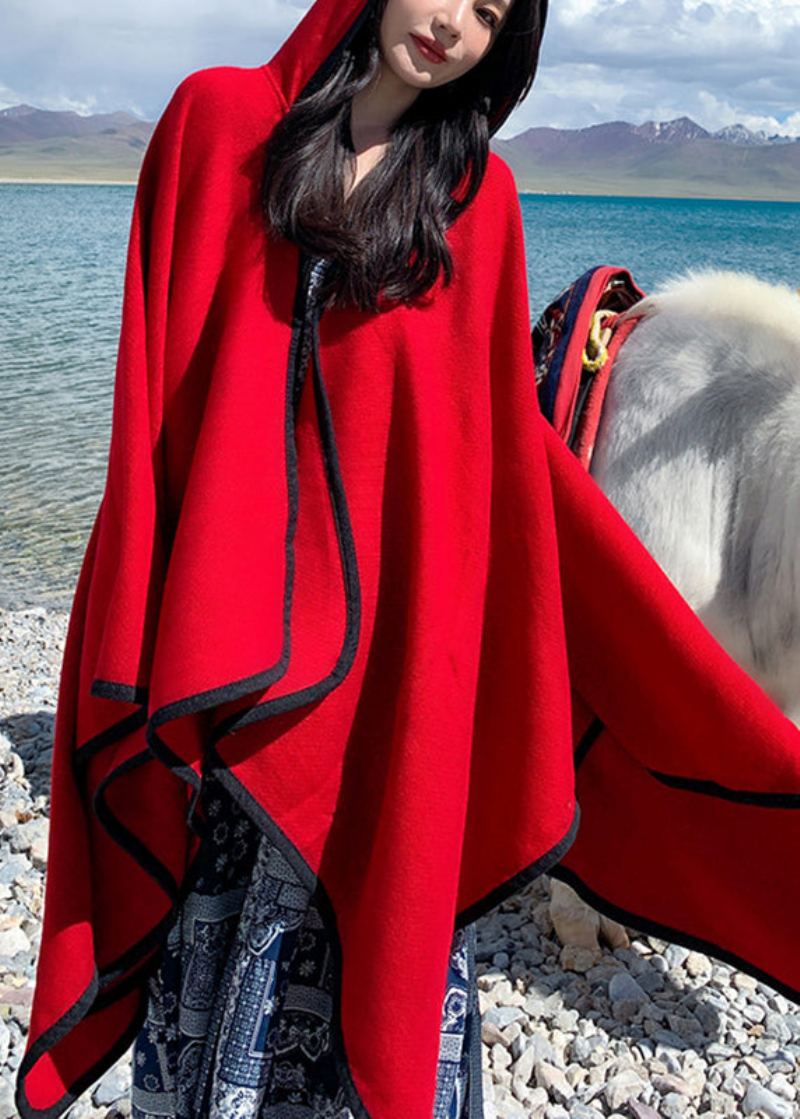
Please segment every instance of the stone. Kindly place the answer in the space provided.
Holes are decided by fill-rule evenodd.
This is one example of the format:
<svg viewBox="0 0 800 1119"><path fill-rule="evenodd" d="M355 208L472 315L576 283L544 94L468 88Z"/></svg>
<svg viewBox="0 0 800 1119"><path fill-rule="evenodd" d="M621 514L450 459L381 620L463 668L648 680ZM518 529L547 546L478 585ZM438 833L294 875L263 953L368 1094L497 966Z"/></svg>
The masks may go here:
<svg viewBox="0 0 800 1119"><path fill-rule="evenodd" d="M522 1032L522 1028L519 1021L515 1021L504 1027L501 1033L507 1048L512 1052L512 1056L515 1060L517 1055L513 1054L512 1046L521 1039L524 1040L524 1036Z"/></svg>
<svg viewBox="0 0 800 1119"><path fill-rule="evenodd" d="M560 965L566 971L578 973L586 973L603 959L601 950L573 945L567 945L562 948L559 958Z"/></svg>
<svg viewBox="0 0 800 1119"><path fill-rule="evenodd" d="M34 865L44 868L46 864L49 827L49 822L46 817L35 817L16 825L11 831L10 837L12 846L16 851L29 852Z"/></svg>
<svg viewBox="0 0 800 1119"><path fill-rule="evenodd" d="M17 1119L18 1114L14 1100L14 1086L12 1082L4 1077L0 1077L0 1119Z"/></svg>
<svg viewBox="0 0 800 1119"><path fill-rule="evenodd" d="M546 1106L544 1114L546 1119L570 1119L570 1114L565 1107L559 1104L551 1104Z"/></svg>
<svg viewBox="0 0 800 1119"><path fill-rule="evenodd" d="M686 1080L682 1077L671 1073L664 1073L662 1074L656 1074L651 1077L651 1083L656 1090L663 1095L671 1092L680 1094L688 1097L694 1094Z"/></svg>
<svg viewBox="0 0 800 1119"><path fill-rule="evenodd" d="M13 926L0 930L0 957L13 958L18 952L31 952L31 944L29 939L21 927L14 925Z"/></svg>
<svg viewBox="0 0 800 1119"><path fill-rule="evenodd" d="M513 1022L526 1017L525 1011L521 1007L498 1006L493 1006L483 1014L483 1021L495 1025L501 1029Z"/></svg>
<svg viewBox="0 0 800 1119"><path fill-rule="evenodd" d="M608 992L609 999L613 1002L624 1000L639 1003L644 1003L648 1001L648 996L637 981L626 970L620 970L613 975L609 981Z"/></svg>
<svg viewBox="0 0 800 1119"><path fill-rule="evenodd" d="M793 1119L795 1112L792 1103L781 1098L762 1085L750 1081L747 1085L746 1091L742 1102L742 1108L745 1115L750 1115L757 1111L762 1111L772 1119Z"/></svg>
<svg viewBox="0 0 800 1119"><path fill-rule="evenodd" d="M595 1034L590 1037L577 1037L572 1040L570 1054L572 1060L582 1063L586 1062L589 1058L592 1052L603 1044L601 1037Z"/></svg>
<svg viewBox="0 0 800 1119"><path fill-rule="evenodd" d="M566 1070L565 1074L569 1083L573 1090L577 1092L581 1085L587 1077L588 1073L586 1069L577 1064L570 1064Z"/></svg>
<svg viewBox="0 0 800 1119"><path fill-rule="evenodd" d="M632 1097L639 1095L645 1087L645 1083L633 1069L626 1069L614 1076L605 1084L604 1097L608 1106L612 1110L616 1110L623 1105Z"/></svg>
<svg viewBox="0 0 800 1119"><path fill-rule="evenodd" d="M24 854L15 853L5 856L0 853L0 883L10 885L14 883L18 876L23 876L29 873L31 868L29 861Z"/></svg>
<svg viewBox="0 0 800 1119"><path fill-rule="evenodd" d="M698 977L711 973L711 962L707 956L697 951L690 951L686 958L684 966L689 975L693 977Z"/></svg>
<svg viewBox="0 0 800 1119"><path fill-rule="evenodd" d="M92 1101L97 1106L107 1106L115 1103L130 1092L131 1084L131 1068L129 1063L115 1065L106 1072L92 1093Z"/></svg>
<svg viewBox="0 0 800 1119"><path fill-rule="evenodd" d="M669 1092L661 1099L660 1109L664 1119L680 1119L690 1106L690 1102L687 1097L675 1092Z"/></svg>
<svg viewBox="0 0 800 1119"><path fill-rule="evenodd" d="M767 1079L769 1075L769 1069L763 1061L754 1055L748 1055L743 1058L743 1064L753 1072L761 1079Z"/></svg>
<svg viewBox="0 0 800 1119"><path fill-rule="evenodd" d="M106 1113L103 1119L130 1119L132 1111L132 1103L130 1098L124 1098L116 1101L111 1110Z"/></svg>
<svg viewBox="0 0 800 1119"><path fill-rule="evenodd" d="M506 1047L502 1044L495 1044L491 1049L491 1058L493 1066L495 1070L508 1069L511 1064L511 1056Z"/></svg>
<svg viewBox="0 0 800 1119"><path fill-rule="evenodd" d="M498 1025L493 1022L484 1019L481 1024L481 1036L482 1042L490 1047L496 1044L507 1045L507 1040Z"/></svg>
<svg viewBox="0 0 800 1119"><path fill-rule="evenodd" d="M495 1102L498 1119L528 1119L526 1110L521 1103L512 1097L507 1091L503 1096L497 1093Z"/></svg>
<svg viewBox="0 0 800 1119"><path fill-rule="evenodd" d="M788 1080L785 1075L780 1073L771 1077L767 1086L769 1090L782 1098L789 1100L795 1100L797 1094L797 1090Z"/></svg>
<svg viewBox="0 0 800 1119"><path fill-rule="evenodd" d="M646 1104L636 1099L628 1099L627 1106L633 1119L660 1119L658 1113Z"/></svg>
<svg viewBox="0 0 800 1119"><path fill-rule="evenodd" d="M602 1119L602 1112L578 1100L573 1100L569 1106L569 1111L570 1119Z"/></svg>
<svg viewBox="0 0 800 1119"><path fill-rule="evenodd" d="M518 1089L522 1087L527 1088L532 1076L536 1057L535 1047L531 1045L526 1048L518 1059L511 1066L510 1070L512 1074L512 1090L517 1098L521 1098L515 1090L515 1084Z"/></svg>
<svg viewBox="0 0 800 1119"><path fill-rule="evenodd" d="M758 986L758 981L753 977L745 973L737 972L733 976L733 985L739 989L751 990L756 990Z"/></svg>
<svg viewBox="0 0 800 1119"><path fill-rule="evenodd" d="M551 1097L555 1097L557 1102L567 1102L573 1097L574 1093L562 1070L544 1061L540 1061L535 1064L535 1074L537 1086L545 1089Z"/></svg>

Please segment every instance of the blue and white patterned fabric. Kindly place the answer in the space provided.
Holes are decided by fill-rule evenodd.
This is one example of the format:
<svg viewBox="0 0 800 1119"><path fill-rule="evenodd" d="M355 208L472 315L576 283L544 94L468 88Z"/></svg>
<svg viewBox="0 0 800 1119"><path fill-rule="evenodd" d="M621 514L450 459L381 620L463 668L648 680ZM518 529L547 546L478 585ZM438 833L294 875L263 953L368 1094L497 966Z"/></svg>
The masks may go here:
<svg viewBox="0 0 800 1119"><path fill-rule="evenodd" d="M338 943L323 920L322 911L274 842L265 835L217 782L208 777L202 796L209 827L199 853L196 874L168 936L157 969L150 978L147 1013L133 1049L132 1119L359 1119L349 1106L354 1097L342 1050L337 1003L339 988ZM454 934L443 1011L434 1119L483 1119L480 1056L480 1019L475 978L475 925L469 925Z"/></svg>

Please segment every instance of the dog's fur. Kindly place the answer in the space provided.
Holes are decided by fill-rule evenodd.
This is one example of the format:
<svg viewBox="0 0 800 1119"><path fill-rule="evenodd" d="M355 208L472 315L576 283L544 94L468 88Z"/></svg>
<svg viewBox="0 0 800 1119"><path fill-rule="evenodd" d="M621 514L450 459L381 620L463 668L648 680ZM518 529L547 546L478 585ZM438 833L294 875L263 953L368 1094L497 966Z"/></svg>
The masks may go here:
<svg viewBox="0 0 800 1119"><path fill-rule="evenodd" d="M742 273L711 269L686 273L668 281L619 318L640 318L618 353L611 374L591 465L591 474L718 641L800 727L800 292ZM624 927L592 911L568 885L552 879L550 916L563 945L593 947L601 937L613 947L629 943Z"/></svg>
<svg viewBox="0 0 800 1119"><path fill-rule="evenodd" d="M620 318L641 318L619 351L612 371L591 466L591 474L716 638L795 723L800 724L800 296L789 287L768 283L746 273L708 269L671 279Z"/></svg>

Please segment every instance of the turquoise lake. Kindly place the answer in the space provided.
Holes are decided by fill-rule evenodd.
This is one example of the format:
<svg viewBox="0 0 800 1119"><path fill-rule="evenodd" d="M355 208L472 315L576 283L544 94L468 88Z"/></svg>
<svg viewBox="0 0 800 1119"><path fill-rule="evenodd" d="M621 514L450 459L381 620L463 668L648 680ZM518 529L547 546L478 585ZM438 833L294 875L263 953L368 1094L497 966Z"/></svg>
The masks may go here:
<svg viewBox="0 0 800 1119"><path fill-rule="evenodd" d="M104 485L126 250L134 190L132 186L0 184L0 265L2 272L0 328L0 606L69 606L83 553ZM589 268L603 263L627 268L646 293L668 277L692 268L712 266L751 272L763 279L800 287L800 206L792 203L540 195L522 194L532 324L559 292Z"/></svg>

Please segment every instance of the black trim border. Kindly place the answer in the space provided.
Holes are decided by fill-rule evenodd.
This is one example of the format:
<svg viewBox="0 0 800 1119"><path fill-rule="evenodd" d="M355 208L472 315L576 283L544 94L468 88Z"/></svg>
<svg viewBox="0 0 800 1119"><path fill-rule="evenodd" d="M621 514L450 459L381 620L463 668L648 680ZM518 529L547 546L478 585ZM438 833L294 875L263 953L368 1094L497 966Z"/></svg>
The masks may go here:
<svg viewBox="0 0 800 1119"><path fill-rule="evenodd" d="M130 967L159 947L176 915L183 893L168 868L113 814L106 797L108 786L138 768L156 759L179 776L193 789L186 825L202 836L204 822L197 808L204 777L212 757L222 766L230 792L241 791L245 798L238 797L257 825L272 837L305 882L313 877L312 892L317 892L317 878L273 821L246 803L250 798L213 748L218 741L240 727L324 697L341 683L351 668L357 650L361 616L361 600L355 546L338 459L332 417L321 370L318 330L321 308L308 299L310 257L298 253L299 280L295 293L285 392L285 433L289 511L286 539L286 571L283 648L278 662L264 672L170 703L147 717L148 690L144 686L97 679L91 683L90 695L140 707L75 749L72 770L86 803L86 764L98 753L144 726L147 747L112 769L99 784L90 807L110 837L159 885L171 903L169 911L147 935L96 974L77 1002L32 1044L16 1072L15 1102L23 1119L55 1119L124 1052L109 1049L108 1060L97 1061L50 1109L33 1109L26 1097L24 1080L38 1060L86 1017L102 996L105 1004L129 990L125 976ZM280 679L288 669L294 558L293 544L299 497L295 424L294 389L298 375L298 345L305 322L311 325L314 386L323 456L339 546L346 605L345 635L334 669L323 680L301 690L254 705L215 726L201 764L201 777L175 754L157 733L158 728L180 717L208 710L220 703L237 700ZM353 1096L350 1106L357 1119L369 1119L347 1068L345 1080ZM333 917L333 908L324 894L321 909ZM341 948L334 924L334 942L341 958ZM195 858L183 881L190 880ZM338 1017L335 1028L343 1043Z"/></svg>
<svg viewBox="0 0 800 1119"><path fill-rule="evenodd" d="M647 769L651 776L661 783L669 787L697 794L746 805L771 809L786 809L793 810L800 809L800 793L765 792L761 791L732 789L712 781L673 775L652 769Z"/></svg>
<svg viewBox="0 0 800 1119"><path fill-rule="evenodd" d="M642 932L701 952L730 965L768 985L794 1002L800 1004L800 990L794 988L721 946L678 929L634 913L600 895L584 882L574 870L557 864L549 872L550 876L568 884L590 905L599 912L623 924ZM800 809L800 794L733 789L715 782L666 773L646 767L647 774L668 787L731 802L769 809ZM581 739L575 753L576 774L591 750L600 740L607 727L599 717L595 716Z"/></svg>
<svg viewBox="0 0 800 1119"><path fill-rule="evenodd" d="M571 886L585 901L599 912L642 933L677 944L710 956L721 962L726 963L766 984L785 997L800 1005L800 989L795 989L711 941L696 937L683 931L634 913L608 900L589 887L574 871L562 866L556 866L549 875Z"/></svg>
<svg viewBox="0 0 800 1119"><path fill-rule="evenodd" d="M58 1102L47 1109L34 1109L26 1099L23 1081L36 1063L94 1009L106 1005L138 986L158 961L158 955L198 864L195 856L180 887L169 870L113 813L106 794L115 781L156 760L183 779L193 790L186 825L202 837L204 822L197 808L204 778L211 771L255 823L275 844L310 891L327 925L340 974L342 955L334 908L322 883L293 844L225 764L216 748L218 741L242 727L324 697L347 676L357 652L361 615L361 598L354 541L338 459L332 417L321 369L318 326L321 310L306 298L311 262L302 252L299 256L300 279L295 296L285 398L287 475L290 506L286 540L286 587L284 597L284 642L279 662L263 672L170 703L147 717L148 689L98 678L91 683L90 695L139 707L75 749L73 757L75 779L87 802L86 766L96 754L144 726L147 747L107 772L88 805L108 834L160 887L170 902L170 910L144 937L95 975L79 1000L31 1046L17 1070L15 1100L22 1119L57 1119L89 1085L99 1078L132 1043L146 1015L147 1001L143 990L135 1022L109 1051L75 1082ZM250 706L214 725L202 759L200 776L170 749L157 730L175 719L207 710L264 688L284 676L289 661L291 596L294 571L293 541L298 503L297 450L295 438L294 388L298 377L298 345L305 322L310 323L314 388L326 474L339 545L346 605L345 633L339 656L329 675L310 687ZM579 811L577 804L569 831L553 848L482 899L457 915L454 929L475 923L476 918L536 878L563 856L577 834ZM341 1026L339 990L334 1013L335 1060L355 1119L371 1119L353 1083ZM480 1110L470 1119L483 1119L480 1025L472 1055Z"/></svg>
<svg viewBox="0 0 800 1119"><path fill-rule="evenodd" d="M186 892L191 888L196 861L190 865L180 885L162 861L113 813L106 794L115 781L156 760L183 779L192 791L186 825L202 837L204 822L197 808L204 778L211 770L262 832L267 834L309 889L327 925L340 975L342 956L335 911L323 884L290 840L227 767L215 747L220 740L243 727L325 697L346 678L356 656L361 622L361 600L356 551L338 456L332 417L320 363L319 319L323 309L309 300L310 259L300 252L298 284L295 293L285 395L285 440L289 512L286 537L286 572L283 644L278 662L263 671L168 704L148 716L148 692L145 686L95 679L89 688L92 696L138 707L74 750L73 760L76 785L86 793L86 768L91 757L144 727L147 747L115 767L101 780L89 806L109 836L158 884L170 902L170 909L141 940L95 974L76 1002L31 1045L16 1073L15 1101L22 1119L56 1119L130 1047L146 1017L146 981ZM293 541L296 528L299 492L295 422L295 389L303 384L298 355L304 324L310 324L314 393L325 469L339 549L346 605L344 637L334 668L321 681L300 690L246 707L214 726L202 760L200 775L172 751L157 731L170 722L264 690L286 674L290 655L292 591L295 571ZM475 938L474 922L545 872L566 882L598 910L648 933L703 951L758 978L794 1001L800 1001L800 993L715 945L628 912L594 893L576 874L559 865L577 836L581 808L576 800L569 829L551 849L455 917L455 929L468 927L468 935ZM83 1073L56 1103L45 1109L32 1108L25 1095L24 1080L37 1062L84 1019L134 991L139 986L139 1005L130 1025L99 1060ZM694 792L774 808L800 808L800 794L759 793L727 789L716 784L650 771L658 781ZM333 1000L334 1057L356 1119L370 1119L353 1082L341 1026L341 989ZM483 1119L480 1014L471 1049L475 1102L470 1101L470 1119ZM345 34L302 91L311 91L366 18L373 4L368 0ZM576 771L606 727L595 717L575 752ZM477 985L473 983L474 1005L478 1006Z"/></svg>
<svg viewBox="0 0 800 1119"><path fill-rule="evenodd" d="M468 941L469 974L471 978L469 996L472 1027L469 1058L470 1069L468 1091L468 1116L464 1119L485 1119L483 1087L482 1046L481 1027L482 1021L478 991L476 965L477 933L477 923L466 926Z"/></svg>
<svg viewBox="0 0 800 1119"><path fill-rule="evenodd" d="M564 857L577 836L580 820L580 806L576 800L572 820L567 831L551 849L480 899L459 912L456 917L456 928L461 928L476 921L509 897L528 886L534 879L547 872Z"/></svg>

